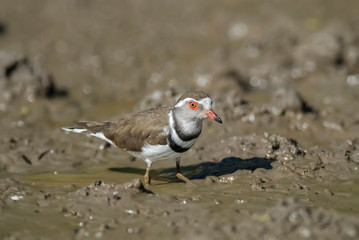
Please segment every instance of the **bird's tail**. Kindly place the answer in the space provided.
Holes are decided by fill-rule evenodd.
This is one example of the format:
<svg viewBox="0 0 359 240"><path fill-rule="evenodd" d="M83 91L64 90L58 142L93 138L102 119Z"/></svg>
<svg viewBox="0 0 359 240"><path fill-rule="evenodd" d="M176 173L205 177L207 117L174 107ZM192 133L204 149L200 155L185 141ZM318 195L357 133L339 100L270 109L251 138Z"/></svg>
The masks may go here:
<svg viewBox="0 0 359 240"><path fill-rule="evenodd" d="M87 134L91 134L87 129L74 127L62 127L62 129L68 132L83 133Z"/></svg>
<svg viewBox="0 0 359 240"><path fill-rule="evenodd" d="M115 144L109 139L104 135L104 129L105 129L112 123L108 122L96 122L78 121L74 121L74 127L63 127L62 129L68 132L82 133L87 135L88 136L94 136L104 140L115 146Z"/></svg>
<svg viewBox="0 0 359 240"><path fill-rule="evenodd" d="M75 121L73 122L75 126L71 127L63 127L62 129L69 132L82 133L89 135L91 135L95 129L91 129L94 128L90 126L94 124L91 122L79 121ZM98 122L97 125L100 125Z"/></svg>

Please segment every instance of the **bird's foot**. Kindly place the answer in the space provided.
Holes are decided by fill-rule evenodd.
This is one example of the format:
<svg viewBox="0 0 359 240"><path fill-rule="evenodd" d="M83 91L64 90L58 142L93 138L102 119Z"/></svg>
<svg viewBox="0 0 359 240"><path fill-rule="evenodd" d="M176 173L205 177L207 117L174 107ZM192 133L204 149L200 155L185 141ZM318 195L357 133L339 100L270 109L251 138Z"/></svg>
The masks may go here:
<svg viewBox="0 0 359 240"><path fill-rule="evenodd" d="M180 179L185 182L186 182L186 184L194 185L194 183L186 177L180 172L178 172L177 174L176 172L176 177Z"/></svg>

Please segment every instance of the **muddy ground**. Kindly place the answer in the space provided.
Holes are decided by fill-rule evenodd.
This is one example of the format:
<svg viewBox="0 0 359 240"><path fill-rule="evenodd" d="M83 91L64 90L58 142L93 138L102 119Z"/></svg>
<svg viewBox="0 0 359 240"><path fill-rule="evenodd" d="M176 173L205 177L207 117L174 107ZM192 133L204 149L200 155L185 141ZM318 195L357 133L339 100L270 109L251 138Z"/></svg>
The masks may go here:
<svg viewBox="0 0 359 240"><path fill-rule="evenodd" d="M0 8L0 238L5 239L283 239L359 239L359 46L358 1L343 2L334 0L320 1L217 1L211 0L189 1L46 1L2 1ZM153 182L151 186L142 186L145 163L117 149L106 146L103 141L76 134L65 134L60 127L70 125L73 120L110 120L124 114L155 106L172 105L182 92L198 88L207 91L214 99L214 110L223 118L223 125L208 121L199 140L182 158L183 171L196 185L187 185L175 178L175 162L171 160L155 163L152 170Z"/></svg>

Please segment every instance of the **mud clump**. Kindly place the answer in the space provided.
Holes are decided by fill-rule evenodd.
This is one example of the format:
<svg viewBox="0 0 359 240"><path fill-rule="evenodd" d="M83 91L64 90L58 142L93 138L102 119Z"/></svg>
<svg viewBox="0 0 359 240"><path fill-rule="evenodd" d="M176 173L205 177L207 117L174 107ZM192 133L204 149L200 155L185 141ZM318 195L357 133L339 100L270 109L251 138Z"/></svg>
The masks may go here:
<svg viewBox="0 0 359 240"><path fill-rule="evenodd" d="M22 98L26 101L30 102L34 102L36 98L40 97L51 98L57 96L67 96L67 91L57 87L51 75L47 73L38 66L29 61L26 57L19 54L15 54L5 51L0 51L0 88L1 92L0 97L0 103L4 108L15 99Z"/></svg>
<svg viewBox="0 0 359 240"><path fill-rule="evenodd" d="M352 140L348 140L347 143L348 145L345 151L344 155L348 161L350 161L354 163L359 164L359 139L357 138L356 138Z"/></svg>
<svg viewBox="0 0 359 240"><path fill-rule="evenodd" d="M353 71L358 64L359 60L359 53L356 47L356 36L354 36L352 29L332 24L330 24L320 31L312 34L311 36L306 38L303 42L294 49L294 58L296 62L303 65L306 62L314 62L315 66L323 66L339 68L342 67L346 68L350 71Z"/></svg>
<svg viewBox="0 0 359 240"><path fill-rule="evenodd" d="M93 184L77 191L73 193L74 195L79 194L79 195L86 196L87 199L92 198L102 198L106 196L109 200L111 197L118 200L124 197L119 196L124 192L131 192L131 194L136 194L145 193L149 194L153 192L147 190L139 179L135 179L129 183L125 183L121 185L109 184L106 183L102 181L97 181ZM94 199L90 200L91 201Z"/></svg>
<svg viewBox="0 0 359 240"><path fill-rule="evenodd" d="M109 184L102 181L97 181L93 184L72 192L68 193L68 200L66 206L61 207L60 212L65 218L75 219L78 223L79 228L75 229L74 234L75 238L80 238L88 236L110 236L118 234L124 236L127 234L146 234L145 229L149 229L144 225L141 226L134 223L130 218L138 220L135 221L142 221L146 219L161 216L168 216L169 212L167 207L155 209L158 203L167 204L173 200L178 203L178 200L157 195L146 189L139 179L134 179L133 181L122 184Z"/></svg>
<svg viewBox="0 0 359 240"><path fill-rule="evenodd" d="M306 152L305 150L300 147L296 140L276 135L269 135L264 142L266 145L267 152L266 155L267 158L272 158L276 159L280 161L291 161L299 157L304 157Z"/></svg>
<svg viewBox="0 0 359 240"><path fill-rule="evenodd" d="M85 187L74 192L69 192L69 206L63 207L61 211L67 217L71 216L75 216L81 217L87 214L91 214L91 206L95 207L97 205L105 206L110 207L128 207L128 204L131 204L133 198L140 197L141 194L154 194L145 188L142 183L139 179L134 179L133 181L126 183L118 185L112 184L108 184L102 181L97 181L93 184Z"/></svg>
<svg viewBox="0 0 359 240"><path fill-rule="evenodd" d="M144 96L136 107L135 109L139 111L141 110L145 110L149 108L156 107L160 107L164 105L164 102L168 103L165 105L169 106L173 106L181 95L181 94L182 93L177 90L171 88L165 91L157 90Z"/></svg>
<svg viewBox="0 0 359 240"><path fill-rule="evenodd" d="M6 203L8 204L15 201L19 200L23 198L25 194L24 187L20 186L19 182L13 178L6 178L1 181L0 188L0 197L1 195L0 210Z"/></svg>
<svg viewBox="0 0 359 240"><path fill-rule="evenodd" d="M354 238L358 236L358 225L353 220L355 219L343 219L340 217L326 212L321 209L313 209L303 206L297 200L290 198L281 201L267 213L259 217L259 219L262 223L263 230L266 229L271 229L271 231L264 233L264 236L281 237L299 238L320 239L333 239ZM272 227L270 226L274 224L280 224L281 228Z"/></svg>
<svg viewBox="0 0 359 240"><path fill-rule="evenodd" d="M222 154L222 156L228 155L247 158L252 157L262 157L268 159L274 159L283 162L288 161L292 161L296 159L305 157L307 151L295 140L290 138L274 134L265 133L264 136L254 134L243 136L236 136L230 137L221 141L221 145L223 145L223 150L218 154ZM206 150L216 151L216 146L208 146ZM217 153L212 153L215 155Z"/></svg>
<svg viewBox="0 0 359 240"><path fill-rule="evenodd" d="M240 119L244 121L252 121L252 119L259 110L256 106L245 99L243 97L238 91L232 90L227 91L221 91L214 93L213 100L215 104L214 108L215 108L217 112L222 114L221 118L228 120L236 120Z"/></svg>
<svg viewBox="0 0 359 240"><path fill-rule="evenodd" d="M303 98L300 93L292 89L284 88L280 88L274 92L273 97L270 104L269 104L268 108L271 113L275 115L282 115L294 113L314 113L317 111L307 103Z"/></svg>

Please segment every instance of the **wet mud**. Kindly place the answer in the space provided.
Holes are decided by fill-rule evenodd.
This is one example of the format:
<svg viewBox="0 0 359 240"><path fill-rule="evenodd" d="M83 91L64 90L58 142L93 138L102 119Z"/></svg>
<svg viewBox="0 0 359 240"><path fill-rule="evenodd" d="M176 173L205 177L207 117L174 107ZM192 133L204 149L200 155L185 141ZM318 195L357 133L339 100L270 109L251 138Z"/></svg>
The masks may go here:
<svg viewBox="0 0 359 240"><path fill-rule="evenodd" d="M286 2L229 1L167 2L130 1L101 3L96 1L56 2L24 2L2 1L0 12L0 178L0 239L297 239L359 239L359 81L359 29L356 23L358 2L352 1L339 9L339 2L330 0L324 9L321 1ZM146 164L99 140L76 134L67 134L60 128L71 124L73 120L110 120L122 115L156 106L173 105L182 92L194 89L202 89L210 94L214 102L214 110L224 119L222 125L207 120L199 140L182 158L182 171L194 184L187 184L175 178L175 160L154 163L152 173L152 185L144 187L142 180Z"/></svg>

